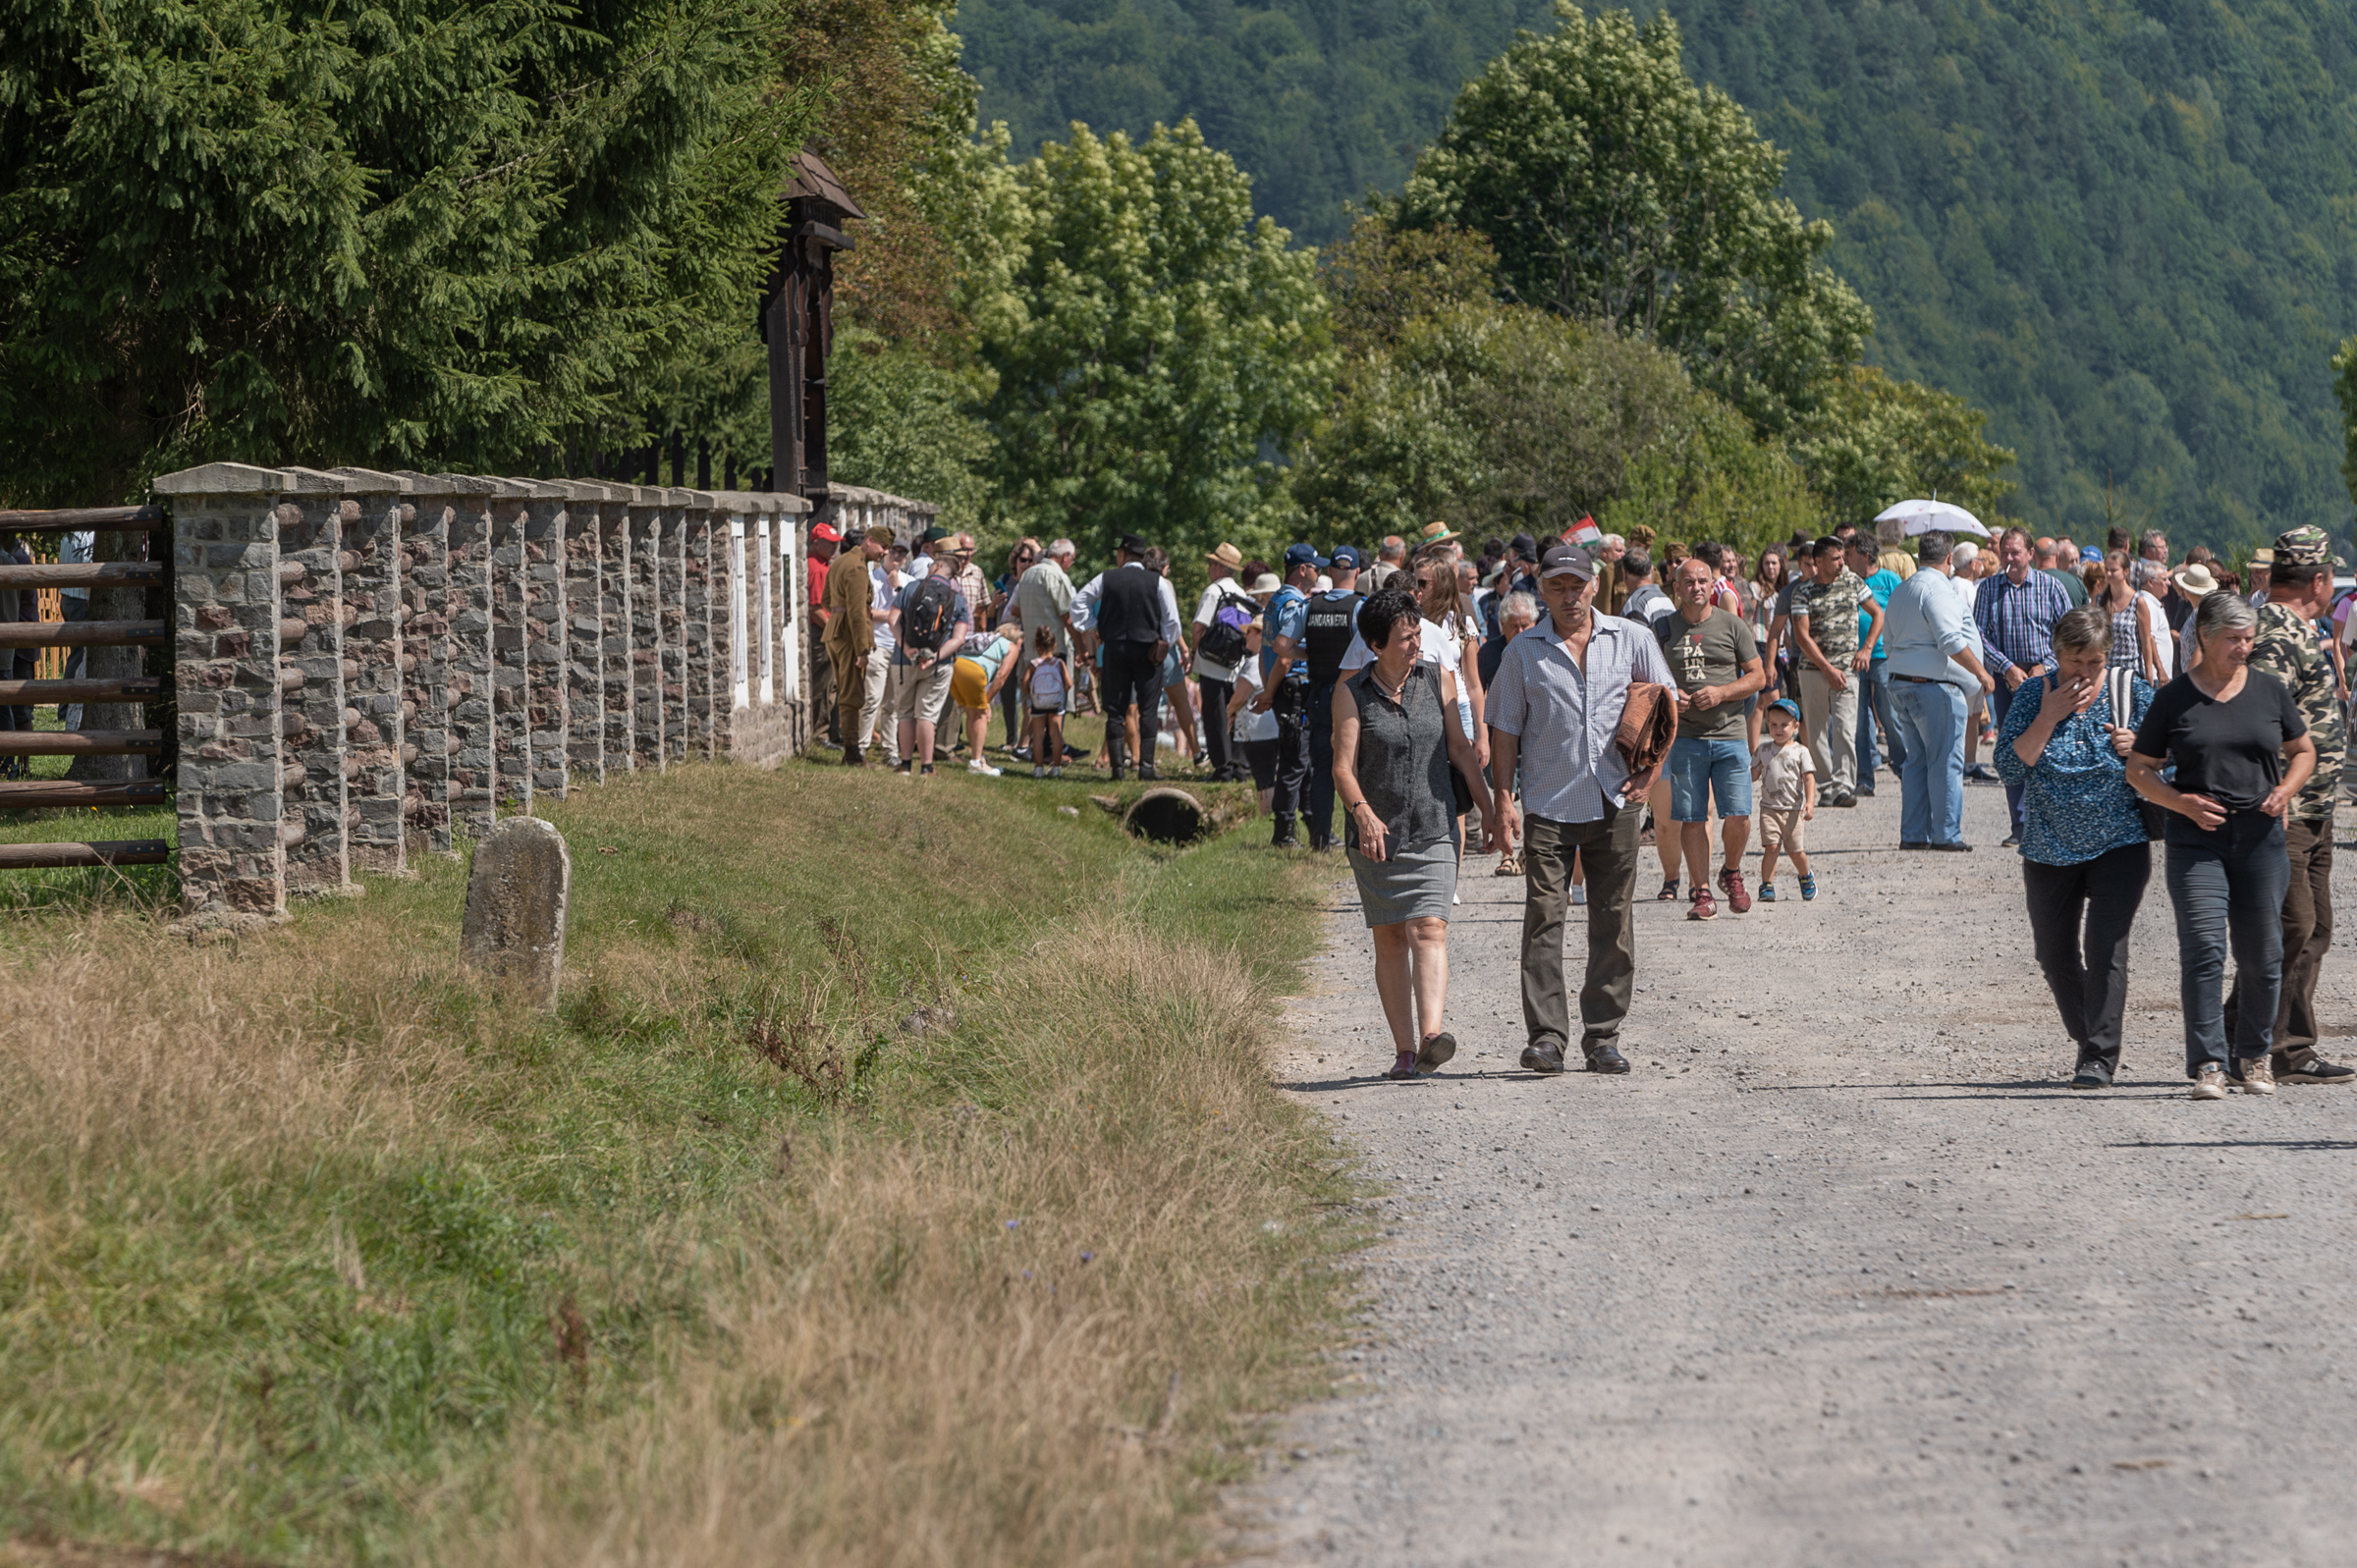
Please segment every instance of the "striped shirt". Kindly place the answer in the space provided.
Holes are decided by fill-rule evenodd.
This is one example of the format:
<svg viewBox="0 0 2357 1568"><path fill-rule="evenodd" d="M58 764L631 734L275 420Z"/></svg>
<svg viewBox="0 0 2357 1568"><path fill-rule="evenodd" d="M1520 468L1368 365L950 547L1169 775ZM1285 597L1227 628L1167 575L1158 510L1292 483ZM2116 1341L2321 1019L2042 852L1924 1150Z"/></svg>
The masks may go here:
<svg viewBox="0 0 2357 1568"><path fill-rule="evenodd" d="M1674 685L1674 677L1650 627L1642 622L1597 614L1583 671L1564 645L1551 615L1507 643L1488 698L1486 717L1490 727L1520 738L1519 763L1524 807L1531 816L1568 824L1604 818L1609 803L1617 806L1629 770L1614 742L1632 679Z"/></svg>
<svg viewBox="0 0 2357 1568"><path fill-rule="evenodd" d="M1983 660L1994 675L2018 666L2026 673L2032 666L2052 666L2051 634L2056 622L2073 607L2065 591L2054 577L2033 568L2018 585L2003 571L1980 582L1976 595L1974 616L1983 637Z"/></svg>

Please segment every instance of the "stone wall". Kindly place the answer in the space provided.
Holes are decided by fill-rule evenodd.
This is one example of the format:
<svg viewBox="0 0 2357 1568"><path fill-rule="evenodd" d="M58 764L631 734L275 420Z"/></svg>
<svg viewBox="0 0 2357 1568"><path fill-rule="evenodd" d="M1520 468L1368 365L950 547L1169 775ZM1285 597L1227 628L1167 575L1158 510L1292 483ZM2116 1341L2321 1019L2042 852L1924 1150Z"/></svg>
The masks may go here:
<svg viewBox="0 0 2357 1568"><path fill-rule="evenodd" d="M356 469L260 468L223 462L161 476L153 489L173 509L179 717L179 833L186 910L198 920L241 921L283 913L288 894L344 891L354 869L398 873L412 855L447 852L537 799L689 758L776 765L809 743L805 668L812 651L805 584L810 502L788 495ZM867 491L843 491L824 511L848 535L879 520L913 538L936 509Z"/></svg>

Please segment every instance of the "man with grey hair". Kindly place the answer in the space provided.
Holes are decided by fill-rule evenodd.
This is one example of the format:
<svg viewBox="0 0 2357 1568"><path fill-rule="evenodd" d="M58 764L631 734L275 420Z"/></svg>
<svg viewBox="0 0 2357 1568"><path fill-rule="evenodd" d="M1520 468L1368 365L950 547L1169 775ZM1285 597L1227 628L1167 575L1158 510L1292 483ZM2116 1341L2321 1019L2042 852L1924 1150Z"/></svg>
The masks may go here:
<svg viewBox="0 0 2357 1568"><path fill-rule="evenodd" d="M1076 557L1076 548L1069 538L1057 538L1047 548L1040 561L1027 569L1016 585L1014 607L1023 628L1026 649L1030 648L1040 626L1049 626L1056 632L1058 657L1069 658L1072 649L1069 622L1074 591L1069 572Z"/></svg>
<svg viewBox="0 0 2357 1568"><path fill-rule="evenodd" d="M1972 696L1989 694L1996 684L1974 649L1967 607L1951 588L1952 545L1948 533L1935 529L1918 537L1916 571L1891 593L1885 632L1891 705L1907 746L1900 767L1900 848L1962 851L1972 847L1961 839L1964 749Z"/></svg>
<svg viewBox="0 0 2357 1568"><path fill-rule="evenodd" d="M2140 544L2140 559L2160 564L2165 569L2168 561L2168 547L2165 535L2160 530L2155 529L2144 532Z"/></svg>
<svg viewBox="0 0 2357 1568"><path fill-rule="evenodd" d="M1365 573L1361 587L1370 594L1395 585L1405 571L1406 545L1404 539L1397 535L1387 535L1381 542L1375 563Z"/></svg>

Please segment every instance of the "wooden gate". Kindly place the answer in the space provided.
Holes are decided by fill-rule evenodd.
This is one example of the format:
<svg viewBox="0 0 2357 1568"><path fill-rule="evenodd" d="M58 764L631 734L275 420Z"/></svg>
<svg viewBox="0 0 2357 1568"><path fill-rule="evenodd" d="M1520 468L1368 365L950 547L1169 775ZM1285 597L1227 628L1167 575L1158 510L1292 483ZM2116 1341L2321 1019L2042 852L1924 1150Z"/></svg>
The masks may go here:
<svg viewBox="0 0 2357 1568"><path fill-rule="evenodd" d="M21 708L58 704L143 704L163 700L168 676L70 679L38 677L61 674L68 648L172 647L170 551L156 549L153 540L170 523L163 508L144 506L39 512L0 511L0 534L57 534L83 530L130 535L137 541L135 559L69 565L23 565L0 561L0 592L142 589L143 618L130 621L0 622L0 705ZM159 728L105 730L0 730L0 757L141 755L160 766L169 755L172 737ZM160 778L134 782L0 781L0 809L163 804L169 788ZM156 838L87 842L0 844L0 870L164 863L170 856L172 840ZM13 679L19 649L56 657L36 665L36 679Z"/></svg>

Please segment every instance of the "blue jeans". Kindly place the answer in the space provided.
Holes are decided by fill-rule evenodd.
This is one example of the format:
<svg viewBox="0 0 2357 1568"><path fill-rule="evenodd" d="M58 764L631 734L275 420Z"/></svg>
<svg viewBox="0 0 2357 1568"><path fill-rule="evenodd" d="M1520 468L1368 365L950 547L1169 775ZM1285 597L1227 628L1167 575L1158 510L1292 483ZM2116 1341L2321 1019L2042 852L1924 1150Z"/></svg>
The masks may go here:
<svg viewBox="0 0 2357 1568"><path fill-rule="evenodd" d="M2001 676L1991 696L1994 725L2001 736L2015 693ZM2009 814L2009 832L2017 839L2022 829L2023 797L2024 785L2007 782L2004 785ZM2025 679L2022 689L2032 690L2036 701L2037 682Z"/></svg>
<svg viewBox="0 0 2357 1568"><path fill-rule="evenodd" d="M2269 1054L2280 994L2282 946L2280 916L2290 877L2283 820L2255 811L2234 811L2216 833L2204 833L2182 817L2170 819L2165 876L2174 909L2180 952L2180 991L2188 1078L2210 1063L2233 1070L2223 1017L2223 967L2230 946L2236 965L2237 1015L2231 1057L2242 1061Z"/></svg>
<svg viewBox="0 0 2357 1568"><path fill-rule="evenodd" d="M1876 725L1880 727L1882 742L1891 773L1896 777L1906 761L1908 745L1894 722L1888 658L1879 656L1871 662L1860 704L1858 752L1860 783L1871 784L1879 759L1872 732Z"/></svg>
<svg viewBox="0 0 2357 1568"><path fill-rule="evenodd" d="M1673 741L1668 768L1671 785L1670 816L1675 823L1707 822L1713 796L1721 818L1751 816L1753 808L1750 758L1742 738L1715 740L1680 735Z"/></svg>
<svg viewBox="0 0 2357 1568"><path fill-rule="evenodd" d="M1899 770L1901 790L1900 840L1908 843L1960 841L1963 799L1962 771L1969 704L1962 689L1948 682L1900 680L1891 686L1891 699L1896 713L1896 733L1904 733L1905 754Z"/></svg>

